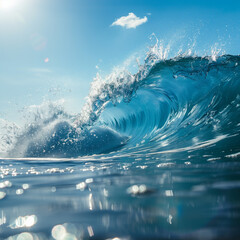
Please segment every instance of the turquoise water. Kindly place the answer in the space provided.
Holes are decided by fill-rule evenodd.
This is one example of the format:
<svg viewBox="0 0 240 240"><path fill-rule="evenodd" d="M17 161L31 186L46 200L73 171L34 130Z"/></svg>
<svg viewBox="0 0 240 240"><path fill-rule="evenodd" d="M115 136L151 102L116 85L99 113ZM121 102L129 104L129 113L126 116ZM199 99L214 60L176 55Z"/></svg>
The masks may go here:
<svg viewBox="0 0 240 240"><path fill-rule="evenodd" d="M112 74L105 81L95 80L82 112L76 116L71 116L57 106L51 105L38 110L33 121L22 129L5 121L2 128L6 132L2 135L2 154L0 172L0 239L39 239L203 239L236 239L240 237L239 223L240 219L240 136L240 94L240 57L228 55L216 57L192 57L180 56L167 60L161 60L153 54L149 54L137 74L133 75L126 71Z"/></svg>

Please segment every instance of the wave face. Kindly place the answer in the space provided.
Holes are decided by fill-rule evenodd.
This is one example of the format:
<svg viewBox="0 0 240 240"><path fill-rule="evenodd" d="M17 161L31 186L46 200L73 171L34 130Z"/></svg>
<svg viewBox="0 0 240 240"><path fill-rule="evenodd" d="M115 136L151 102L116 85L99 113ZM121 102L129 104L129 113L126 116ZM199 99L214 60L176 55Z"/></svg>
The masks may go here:
<svg viewBox="0 0 240 240"><path fill-rule="evenodd" d="M238 144L240 125L239 124L239 115L240 97L239 93L240 85L240 57L236 56L225 56L218 57L214 62L208 58L192 57L182 57L156 63L142 79L133 83L135 87L130 102L126 103L123 98L116 107L109 103L99 117L98 124L107 126L124 135L129 136L129 140L120 153L129 152L139 154L147 154L154 155L163 152L180 152L204 148L214 145L218 148L231 148L231 151L239 151Z"/></svg>
<svg viewBox="0 0 240 240"><path fill-rule="evenodd" d="M92 88L82 112L79 116L71 117L58 110L54 110L49 117L39 120L39 118L17 137L16 143L8 155L14 157L71 157L114 152L114 156L125 156L130 153L141 156L143 154L154 156L167 152L174 153L201 149L209 155L212 148L221 149L214 157L219 157L222 153L226 155L239 152L239 115L240 97L239 93L240 85L240 56L225 55L218 57L178 57L167 60L161 60L153 53L148 55L145 61L137 74L133 75L126 71L115 72L104 80L99 77L92 83Z"/></svg>

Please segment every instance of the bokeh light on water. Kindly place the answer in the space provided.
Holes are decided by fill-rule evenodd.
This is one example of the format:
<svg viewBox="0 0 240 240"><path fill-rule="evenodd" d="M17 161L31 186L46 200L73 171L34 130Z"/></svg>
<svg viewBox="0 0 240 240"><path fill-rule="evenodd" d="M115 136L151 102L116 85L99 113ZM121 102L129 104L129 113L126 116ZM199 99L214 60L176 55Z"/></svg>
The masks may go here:
<svg viewBox="0 0 240 240"><path fill-rule="evenodd" d="M147 160L126 161L110 160L80 161L76 164L70 160L63 162L53 162L47 164L35 161L25 163L17 161L11 163L16 175L12 176L9 164L3 163L2 172L8 171L10 175L5 175L0 184L1 191L5 193L5 197L1 199L0 221L1 235L5 239L11 240L24 239L35 240L58 239L143 239L147 237L154 239L170 237L176 239L198 239L202 237L206 239L215 239L221 231L223 240L228 235L237 232L237 223L240 218L240 214L237 210L239 193L239 186L237 179L237 171L240 167L239 163L232 158L232 163L207 161L203 164L185 164L186 161L180 161L176 158L173 165L156 159ZM23 194L15 194L18 189L23 189ZM57 170L52 165L61 165Z"/></svg>

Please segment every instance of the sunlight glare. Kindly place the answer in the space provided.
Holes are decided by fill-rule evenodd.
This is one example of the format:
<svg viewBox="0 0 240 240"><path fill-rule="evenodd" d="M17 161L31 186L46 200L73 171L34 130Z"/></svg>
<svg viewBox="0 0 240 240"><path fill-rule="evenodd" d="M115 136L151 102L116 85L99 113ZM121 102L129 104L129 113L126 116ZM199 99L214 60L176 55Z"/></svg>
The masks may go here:
<svg viewBox="0 0 240 240"><path fill-rule="evenodd" d="M9 10L13 8L18 4L20 0L0 0L0 9L5 10Z"/></svg>

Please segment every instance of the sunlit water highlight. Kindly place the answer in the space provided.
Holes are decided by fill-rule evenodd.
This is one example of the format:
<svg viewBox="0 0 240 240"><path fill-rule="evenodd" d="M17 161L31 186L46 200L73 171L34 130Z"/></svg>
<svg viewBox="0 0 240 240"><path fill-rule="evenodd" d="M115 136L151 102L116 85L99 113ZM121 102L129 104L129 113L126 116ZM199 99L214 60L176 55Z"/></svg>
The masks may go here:
<svg viewBox="0 0 240 240"><path fill-rule="evenodd" d="M240 57L229 55L202 57L180 55L174 58L166 59L166 52L155 45L148 54L144 63L134 75L125 70L114 72L103 80L99 75L94 81L85 106L80 114L76 116L68 115L58 104L50 103L35 108L34 120L21 129L14 124L1 120L1 148L2 156L0 170L0 239L19 240L68 239L237 239L240 235L239 227L240 217L240 164L239 160L240 154L239 120L240 114Z"/></svg>

